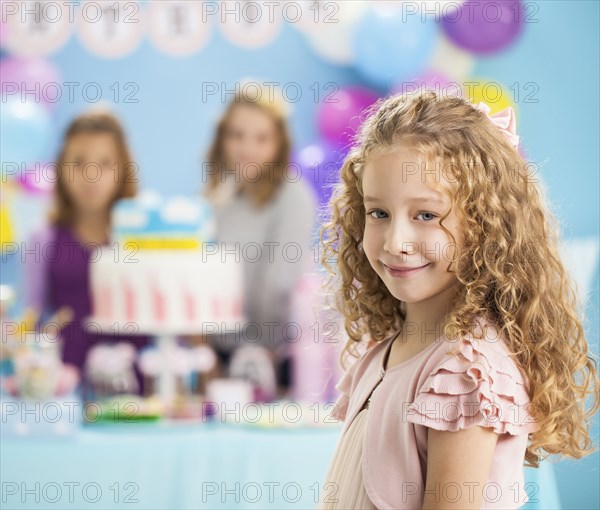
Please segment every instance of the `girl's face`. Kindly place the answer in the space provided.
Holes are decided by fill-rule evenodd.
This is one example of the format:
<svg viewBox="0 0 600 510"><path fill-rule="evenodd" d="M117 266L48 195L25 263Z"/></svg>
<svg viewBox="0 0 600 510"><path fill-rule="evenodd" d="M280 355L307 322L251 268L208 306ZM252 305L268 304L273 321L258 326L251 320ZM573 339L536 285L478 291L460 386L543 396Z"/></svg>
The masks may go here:
<svg viewBox="0 0 600 510"><path fill-rule="evenodd" d="M68 140L64 158L65 164L62 174L62 179L69 194L79 212L99 212L106 211L117 193L120 186L124 163L120 161L119 152L114 135L106 133L98 134L78 134L73 136Z"/></svg>
<svg viewBox="0 0 600 510"><path fill-rule="evenodd" d="M408 303L417 303L431 298L452 287L457 281L453 273L447 272L447 268L455 255L456 246L439 225L439 219L450 207L450 200L443 194L433 189L429 183L438 183L442 172L424 164L422 160L403 148L392 152L376 153L365 165L363 177L364 204L366 216L363 247L369 262L394 297ZM461 238L454 210L444 221L444 225L455 237L457 245L461 246ZM456 271L455 262L449 270Z"/></svg>
<svg viewBox="0 0 600 510"><path fill-rule="evenodd" d="M224 155L228 168L235 169L239 174L240 182L256 182L261 174L261 167L266 163L275 163L279 149L279 139L274 120L269 114L263 111L259 107L248 105L236 105L229 116L225 130L223 142Z"/></svg>

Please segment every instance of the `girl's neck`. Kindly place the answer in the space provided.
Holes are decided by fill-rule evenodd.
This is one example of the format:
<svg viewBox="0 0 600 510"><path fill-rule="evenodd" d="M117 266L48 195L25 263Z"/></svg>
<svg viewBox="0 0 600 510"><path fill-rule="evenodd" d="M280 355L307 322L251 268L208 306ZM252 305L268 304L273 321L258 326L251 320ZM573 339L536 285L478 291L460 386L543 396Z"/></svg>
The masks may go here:
<svg viewBox="0 0 600 510"><path fill-rule="evenodd" d="M76 218L73 224L72 229L78 240L84 243L105 244L109 241L110 231L110 218L108 214L91 211L80 211L75 216Z"/></svg>
<svg viewBox="0 0 600 510"><path fill-rule="evenodd" d="M443 328L445 320L450 308L452 299L456 290L455 287L450 287L439 294L425 301L417 303L404 303L403 306L406 313L405 322L402 333L398 336L405 341L413 341L407 339L413 339L417 338L422 342L426 342L427 339L435 340L443 334Z"/></svg>

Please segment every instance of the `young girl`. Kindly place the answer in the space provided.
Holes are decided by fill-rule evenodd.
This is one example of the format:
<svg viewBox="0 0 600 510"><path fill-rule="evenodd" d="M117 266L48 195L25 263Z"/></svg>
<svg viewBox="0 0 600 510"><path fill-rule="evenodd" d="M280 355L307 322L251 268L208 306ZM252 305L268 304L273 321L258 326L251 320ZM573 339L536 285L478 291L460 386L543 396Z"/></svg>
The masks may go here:
<svg viewBox="0 0 600 510"><path fill-rule="evenodd" d="M510 107L491 117L486 103L474 105L458 97L441 97L425 89L411 94L393 96L379 102L363 127L341 170L341 181L331 200L332 216L320 234L324 241L323 264L335 275L328 260L336 259L340 281L337 305L343 315L349 339L343 351L359 358L338 382L339 397L333 415L346 422L322 491L319 508L393 508L397 509L446 508L519 508L529 499L524 488L523 463L538 468L544 452L579 458L592 452L588 420L599 407L596 360L589 356L573 287L558 252L559 232L551 212L545 207L541 189L519 153L514 114ZM586 413L585 396L592 392L593 406Z"/></svg>
<svg viewBox="0 0 600 510"><path fill-rule="evenodd" d="M248 324L240 333L217 335L211 339L224 366L229 368L237 349L246 343L264 346L274 363L280 394L284 396L291 386L292 370L290 343L287 339L290 331L292 294L302 274L310 268L311 238L317 200L307 182L297 178L297 173L289 168L291 141L283 100L256 82L252 87L244 88L230 101L216 127L214 139L208 152L205 165L208 177L202 194L215 206L217 225L217 242L237 246L241 252L245 278L244 311Z"/></svg>
<svg viewBox="0 0 600 510"><path fill-rule="evenodd" d="M111 342L121 341L133 343L140 348L150 343L148 337L123 334L98 334L83 321L92 314L89 274L93 248L110 243L110 211L116 199L135 196L138 177L127 145L124 131L118 120L110 112L93 110L74 119L67 129L57 163L57 179L54 195L54 205L48 224L44 224L32 236L25 259L26 303L44 316L58 309L71 309L74 318L61 331L63 361L82 372L90 346L102 341ZM139 394L143 391L141 374L137 372Z"/></svg>

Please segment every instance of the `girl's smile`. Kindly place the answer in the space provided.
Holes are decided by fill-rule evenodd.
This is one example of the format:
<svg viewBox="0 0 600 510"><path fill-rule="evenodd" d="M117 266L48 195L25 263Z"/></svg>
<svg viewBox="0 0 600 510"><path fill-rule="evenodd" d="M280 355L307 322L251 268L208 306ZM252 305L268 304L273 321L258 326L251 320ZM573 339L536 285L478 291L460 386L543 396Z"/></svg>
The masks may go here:
<svg viewBox="0 0 600 510"><path fill-rule="evenodd" d="M430 263L420 266L415 266L411 267L407 266L397 267L393 266L389 266L382 262L383 265L387 272L393 277L404 278L408 278L421 272L428 267L432 264Z"/></svg>

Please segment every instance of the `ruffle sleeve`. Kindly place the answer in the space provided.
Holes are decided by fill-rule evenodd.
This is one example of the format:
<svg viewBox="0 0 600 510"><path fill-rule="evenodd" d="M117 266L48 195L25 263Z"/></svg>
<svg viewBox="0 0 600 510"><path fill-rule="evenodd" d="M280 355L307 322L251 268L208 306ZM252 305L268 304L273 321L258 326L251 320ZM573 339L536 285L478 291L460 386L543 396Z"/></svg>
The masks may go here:
<svg viewBox="0 0 600 510"><path fill-rule="evenodd" d="M458 344L449 342L451 351L457 351L457 355L447 355L445 359L437 365L418 390L413 403L408 404L406 420L410 422L439 430L456 431L478 425L491 428L499 434L508 433L512 435L528 434L538 429L537 424L531 414L531 402L527 392L525 377L504 345L499 345L500 340L492 342L470 336L460 340Z"/></svg>

